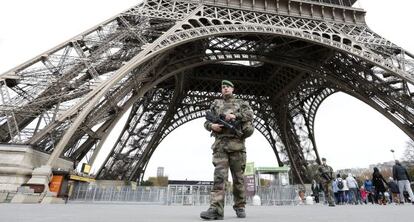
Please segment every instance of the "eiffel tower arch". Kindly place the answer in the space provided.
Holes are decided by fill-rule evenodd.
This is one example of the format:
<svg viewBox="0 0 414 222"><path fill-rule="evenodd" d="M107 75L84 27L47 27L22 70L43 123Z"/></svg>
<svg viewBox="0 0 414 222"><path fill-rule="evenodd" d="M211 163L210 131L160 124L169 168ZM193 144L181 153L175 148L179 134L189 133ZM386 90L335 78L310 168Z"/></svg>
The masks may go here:
<svg viewBox="0 0 414 222"><path fill-rule="evenodd" d="M203 117L211 102L219 97L218 84L221 79L229 79L237 85L237 95L250 102L255 114L254 125L270 144L280 166L289 165L297 181L301 183L308 181L308 164L321 163L314 136L314 119L319 106L326 98L336 92L344 92L364 102L382 114L413 139L414 106L412 90L414 68L413 55L372 31L365 22L365 10L352 7L356 0L146 0L7 72L0 76L1 103L0 110L0 141L4 145L23 144L50 155L46 166L53 167L59 157L80 161L89 154L93 163L114 126L125 113L130 114L120 135L96 177L103 179L140 180L153 153L166 136L175 129L189 121Z"/></svg>

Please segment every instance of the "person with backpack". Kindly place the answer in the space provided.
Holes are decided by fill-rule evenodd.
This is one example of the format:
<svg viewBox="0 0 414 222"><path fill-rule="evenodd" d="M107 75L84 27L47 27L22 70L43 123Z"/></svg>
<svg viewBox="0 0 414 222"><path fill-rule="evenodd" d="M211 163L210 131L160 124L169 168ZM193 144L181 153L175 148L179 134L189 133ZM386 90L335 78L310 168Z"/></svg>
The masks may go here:
<svg viewBox="0 0 414 222"><path fill-rule="evenodd" d="M344 197L345 192L344 187L345 189L344 181L339 173L338 175L337 173L337 178L335 180L335 184L337 188L338 192L337 193L337 200L339 205L341 205L345 203L345 195Z"/></svg>

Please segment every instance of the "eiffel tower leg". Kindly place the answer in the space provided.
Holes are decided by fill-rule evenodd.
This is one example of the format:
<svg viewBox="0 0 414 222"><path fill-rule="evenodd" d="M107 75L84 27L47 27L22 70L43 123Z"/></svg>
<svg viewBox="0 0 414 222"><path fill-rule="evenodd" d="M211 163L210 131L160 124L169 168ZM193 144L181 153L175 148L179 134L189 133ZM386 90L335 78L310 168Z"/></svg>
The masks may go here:
<svg viewBox="0 0 414 222"><path fill-rule="evenodd" d="M147 55L149 53L154 50L163 39L163 37L159 37L154 43L147 47L129 62L130 65L125 65L116 73L120 73L112 78L106 81L106 84L102 84L96 88L85 97L88 98L76 105L79 106L85 105L84 109L78 114L75 120L67 130L58 144L57 144L45 166L50 168L55 163L57 159L62 153L66 145L75 132L87 116L104 95L108 92L110 88L118 82L126 75L135 67L139 64L144 63L142 62L147 61L152 57ZM176 30L180 28L188 20L184 20L177 24L166 33L163 35L167 36L172 33ZM200 11L196 9L187 17L191 17L190 18Z"/></svg>
<svg viewBox="0 0 414 222"><path fill-rule="evenodd" d="M142 160L144 155L148 152L148 149L153 148L154 144L158 144L160 133L163 129L166 119L170 118L168 112L164 112L165 106L171 103L171 97L174 91L168 88L158 88L151 91L146 97L135 104L125 127L107 159L98 173L98 178L107 179L115 179L130 180L131 178L135 180L140 176L135 173L137 170L137 163Z"/></svg>

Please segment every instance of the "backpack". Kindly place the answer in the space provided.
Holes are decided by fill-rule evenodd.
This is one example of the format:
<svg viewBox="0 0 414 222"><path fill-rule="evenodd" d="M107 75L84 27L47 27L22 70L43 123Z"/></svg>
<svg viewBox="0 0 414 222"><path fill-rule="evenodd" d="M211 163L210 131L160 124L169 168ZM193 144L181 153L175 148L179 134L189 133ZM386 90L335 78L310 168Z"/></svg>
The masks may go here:
<svg viewBox="0 0 414 222"><path fill-rule="evenodd" d="M337 186L339 189L343 189L344 187L344 186L343 182L341 178L340 177L337 181Z"/></svg>

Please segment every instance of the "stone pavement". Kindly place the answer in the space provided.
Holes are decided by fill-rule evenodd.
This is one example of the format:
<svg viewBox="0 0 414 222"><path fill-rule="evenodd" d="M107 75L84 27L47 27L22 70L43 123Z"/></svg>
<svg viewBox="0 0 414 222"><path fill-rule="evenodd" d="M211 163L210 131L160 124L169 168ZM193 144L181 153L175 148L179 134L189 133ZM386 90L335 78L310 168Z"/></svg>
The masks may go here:
<svg viewBox="0 0 414 222"><path fill-rule="evenodd" d="M118 204L50 204L46 205L38 204L0 204L0 222L111 222L173 222L202 221L199 217L199 213L207 208L205 206L168 206L150 205ZM226 207L224 221L230 221L275 222L279 221L284 222L306 222L310 221L327 222L390 222L411 221L413 217L414 206L410 204L403 205L391 205L381 206L377 205L337 206L333 208L322 205L277 206L248 206L246 210L247 214L247 218L243 219L237 219L231 207Z"/></svg>

